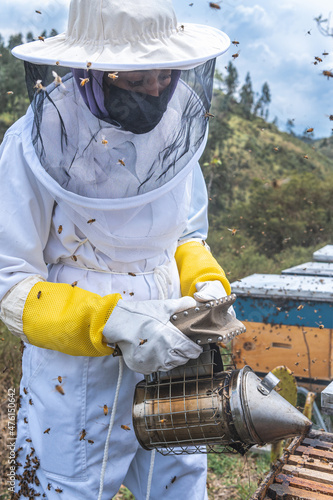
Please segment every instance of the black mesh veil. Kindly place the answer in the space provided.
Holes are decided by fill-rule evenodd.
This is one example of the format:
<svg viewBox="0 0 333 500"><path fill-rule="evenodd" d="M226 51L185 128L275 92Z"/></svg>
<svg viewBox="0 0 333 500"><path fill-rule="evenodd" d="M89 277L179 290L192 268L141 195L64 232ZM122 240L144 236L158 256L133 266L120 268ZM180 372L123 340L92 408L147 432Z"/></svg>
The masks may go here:
<svg viewBox="0 0 333 500"><path fill-rule="evenodd" d="M189 164L194 157L198 159L204 146L208 120L207 113L210 109L215 65L215 58L192 69L177 71L180 75L170 97L165 111L159 123L148 133L138 134L128 131L105 115L101 117L94 115L82 97L80 86L69 68L55 67L25 63L27 88L31 101L31 139L35 153L42 168L66 191L90 198L116 199L130 197L149 192L160 187L171 180ZM99 77L96 85L101 86L107 100L107 94ZM87 71L90 80L95 78L96 72ZM105 108L109 108L108 104L105 100ZM130 107L126 112L131 113ZM143 101L145 96L141 94Z"/></svg>

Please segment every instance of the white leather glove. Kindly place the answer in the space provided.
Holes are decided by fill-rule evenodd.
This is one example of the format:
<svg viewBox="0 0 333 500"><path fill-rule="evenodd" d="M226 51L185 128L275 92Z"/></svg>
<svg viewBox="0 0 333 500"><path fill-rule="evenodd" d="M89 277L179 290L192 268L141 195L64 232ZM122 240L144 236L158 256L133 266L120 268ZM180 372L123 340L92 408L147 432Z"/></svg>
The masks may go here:
<svg viewBox="0 0 333 500"><path fill-rule="evenodd" d="M128 302L119 300L104 328L103 335L109 344L117 344L121 350L126 365L132 370L146 375L158 371L168 371L173 368L184 364L190 359L198 358L203 349L192 341L173 325L169 320L172 315L186 309L197 306L195 300L189 296L178 299L159 300Z"/></svg>
<svg viewBox="0 0 333 500"><path fill-rule="evenodd" d="M194 293L194 297L198 303L200 303L212 300L217 300L221 298L226 296L227 294L221 282L217 280L213 280L215 281L200 282L195 285L197 290L198 291ZM228 313L235 317L237 316L234 310L233 306L229 306Z"/></svg>

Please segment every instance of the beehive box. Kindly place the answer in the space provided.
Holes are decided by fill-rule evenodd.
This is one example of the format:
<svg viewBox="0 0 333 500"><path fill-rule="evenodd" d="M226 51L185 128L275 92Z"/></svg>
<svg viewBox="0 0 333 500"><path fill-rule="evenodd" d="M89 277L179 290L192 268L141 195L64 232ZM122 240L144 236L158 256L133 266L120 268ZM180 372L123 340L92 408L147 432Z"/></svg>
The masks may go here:
<svg viewBox="0 0 333 500"><path fill-rule="evenodd" d="M260 376L264 376L267 372L280 365L284 365L291 369L299 384L315 391L320 391L331 381L333 374L333 278L328 277L287 274L281 275L254 274L232 284L232 292L238 296L235 305L237 318L245 324L247 331L234 340L233 345L234 361L238 369L247 364Z"/></svg>

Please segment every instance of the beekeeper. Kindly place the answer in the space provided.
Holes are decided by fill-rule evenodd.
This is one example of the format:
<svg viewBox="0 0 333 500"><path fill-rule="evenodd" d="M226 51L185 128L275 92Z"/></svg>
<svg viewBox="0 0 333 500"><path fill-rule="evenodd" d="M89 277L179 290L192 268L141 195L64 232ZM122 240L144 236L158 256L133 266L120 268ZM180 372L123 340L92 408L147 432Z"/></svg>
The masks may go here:
<svg viewBox="0 0 333 500"><path fill-rule="evenodd" d="M177 23L170 0L71 0L67 33L15 47L13 55L25 61L28 90L33 99L26 115L9 129L0 148L0 283L1 317L12 333L24 341L20 407L17 426L17 496L75 499L112 498L124 483L138 499L181 498L206 499L206 455L156 455L154 465L150 453L139 446L132 429L131 411L134 388L143 375L175 367L200 354L201 348L168 322L171 315L203 301L230 293L228 280L206 245L207 229L207 194L198 161L206 143L208 118L216 57L226 51L230 42L225 34L208 26ZM111 356L117 346L123 356Z"/></svg>

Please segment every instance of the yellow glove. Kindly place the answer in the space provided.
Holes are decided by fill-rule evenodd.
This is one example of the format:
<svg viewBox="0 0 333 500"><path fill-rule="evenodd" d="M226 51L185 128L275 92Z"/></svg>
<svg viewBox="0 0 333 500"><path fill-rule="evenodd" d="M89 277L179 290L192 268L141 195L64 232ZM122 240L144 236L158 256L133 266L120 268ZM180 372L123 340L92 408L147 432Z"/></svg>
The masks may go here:
<svg viewBox="0 0 333 500"><path fill-rule="evenodd" d="M223 270L204 244L198 241L190 241L179 246L176 251L175 256L176 261L180 277L181 291L183 296L187 295L192 296L196 291L195 285L200 282L204 282L217 280L221 282L228 296L231 292L230 284Z"/></svg>
<svg viewBox="0 0 333 500"><path fill-rule="evenodd" d="M22 317L23 323L23 331L30 343L36 346L61 352L75 356L101 356L111 354L114 350L102 342L102 333L106 323L118 301L122 298L120 294L112 294L102 297L97 294L66 284L45 282L41 281L35 284L30 291L25 303Z"/></svg>

